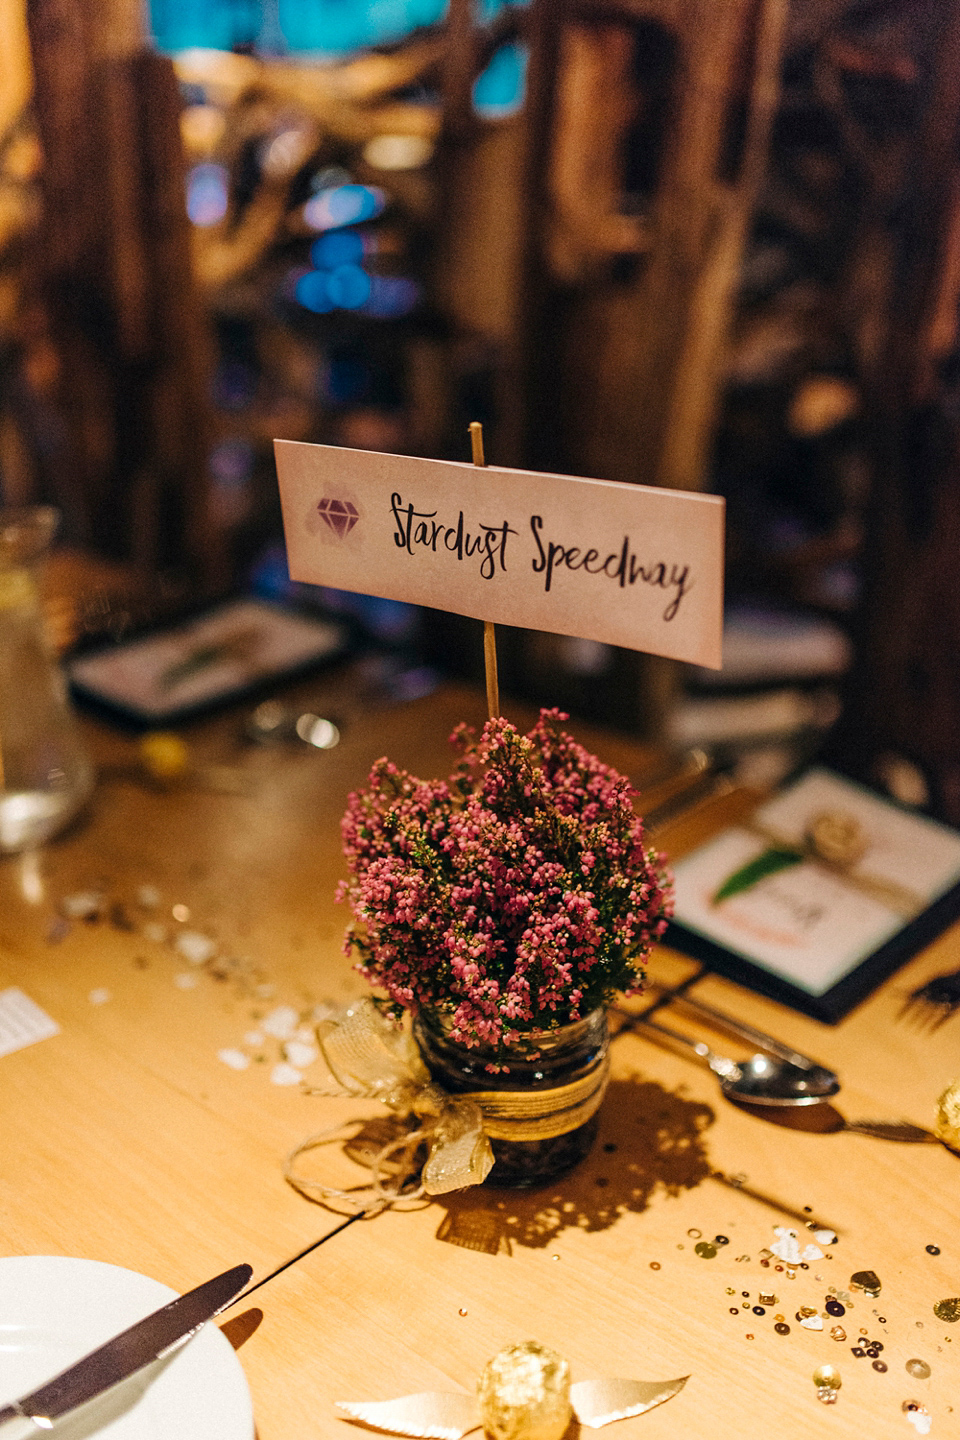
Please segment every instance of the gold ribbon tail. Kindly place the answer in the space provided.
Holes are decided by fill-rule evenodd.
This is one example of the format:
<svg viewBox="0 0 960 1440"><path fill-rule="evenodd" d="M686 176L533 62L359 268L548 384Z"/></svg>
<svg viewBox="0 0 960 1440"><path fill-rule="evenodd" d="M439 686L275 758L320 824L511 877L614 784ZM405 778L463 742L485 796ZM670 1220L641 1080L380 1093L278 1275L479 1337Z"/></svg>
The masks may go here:
<svg viewBox="0 0 960 1440"><path fill-rule="evenodd" d="M336 1402L336 1408L343 1415L372 1428L421 1440L457 1440L480 1424L476 1403L473 1397L461 1394L436 1392L425 1392L382 1402Z"/></svg>
<svg viewBox="0 0 960 1440"><path fill-rule="evenodd" d="M644 1382L622 1378L610 1378L594 1381L579 1382L571 1386L570 1399L578 1421L589 1428L600 1428L610 1423L643 1413L670 1399L683 1388L689 1375L674 1380L659 1382Z"/></svg>

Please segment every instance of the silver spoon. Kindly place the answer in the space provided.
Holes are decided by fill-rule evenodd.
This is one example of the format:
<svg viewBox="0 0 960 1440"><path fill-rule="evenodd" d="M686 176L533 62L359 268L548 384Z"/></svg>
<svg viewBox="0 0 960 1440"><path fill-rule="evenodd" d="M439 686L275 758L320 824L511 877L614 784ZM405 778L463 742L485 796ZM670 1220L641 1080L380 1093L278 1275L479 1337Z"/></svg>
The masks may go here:
<svg viewBox="0 0 960 1440"><path fill-rule="evenodd" d="M741 1063L717 1054L704 1044L641 1015L631 1016L625 1028L644 1028L697 1055L717 1075L722 1091L729 1099L749 1104L784 1108L822 1104L838 1093L841 1084L836 1073L809 1060L802 1065L786 1059L757 1053Z"/></svg>

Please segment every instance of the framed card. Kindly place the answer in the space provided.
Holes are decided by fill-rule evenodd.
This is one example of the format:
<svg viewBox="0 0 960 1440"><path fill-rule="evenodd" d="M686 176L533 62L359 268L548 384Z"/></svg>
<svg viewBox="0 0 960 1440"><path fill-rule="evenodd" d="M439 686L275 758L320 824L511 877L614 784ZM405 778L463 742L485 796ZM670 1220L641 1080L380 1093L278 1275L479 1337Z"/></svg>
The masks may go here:
<svg viewBox="0 0 960 1440"><path fill-rule="evenodd" d="M238 598L171 627L72 659L67 666L69 680L78 696L105 707L136 724L146 726L169 725L258 690L270 681L295 675L338 657L346 648L347 632L344 627L253 598Z"/></svg>
<svg viewBox="0 0 960 1440"><path fill-rule="evenodd" d="M960 833L901 807L826 769L814 767L756 810L749 820L726 830L676 863L676 910L665 940L719 972L823 1020L835 1022L960 913Z"/></svg>

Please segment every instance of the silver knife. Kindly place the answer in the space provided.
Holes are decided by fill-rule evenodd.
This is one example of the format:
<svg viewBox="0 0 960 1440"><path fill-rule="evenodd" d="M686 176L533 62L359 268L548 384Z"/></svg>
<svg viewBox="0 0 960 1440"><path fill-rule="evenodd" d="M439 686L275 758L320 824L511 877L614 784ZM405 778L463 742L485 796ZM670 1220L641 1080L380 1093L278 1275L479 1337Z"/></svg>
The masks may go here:
<svg viewBox="0 0 960 1440"><path fill-rule="evenodd" d="M192 1337L204 1323L229 1305L245 1287L252 1276L252 1267L242 1263L172 1301L106 1342L29 1394L0 1407L0 1431L3 1440L29 1440L51 1430L55 1420L179 1347Z"/></svg>

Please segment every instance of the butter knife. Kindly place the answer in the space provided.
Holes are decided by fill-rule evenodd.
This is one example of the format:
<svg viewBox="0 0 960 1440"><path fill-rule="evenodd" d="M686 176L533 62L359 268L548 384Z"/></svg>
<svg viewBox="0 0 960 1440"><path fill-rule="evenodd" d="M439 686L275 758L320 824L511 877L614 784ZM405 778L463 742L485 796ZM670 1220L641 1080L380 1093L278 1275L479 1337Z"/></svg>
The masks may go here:
<svg viewBox="0 0 960 1440"><path fill-rule="evenodd" d="M0 1408L0 1435L3 1440L33 1440L51 1430L57 1419L182 1345L194 1335L204 1323L229 1305L242 1291L252 1276L252 1267L242 1263L172 1301L126 1329L30 1393Z"/></svg>

